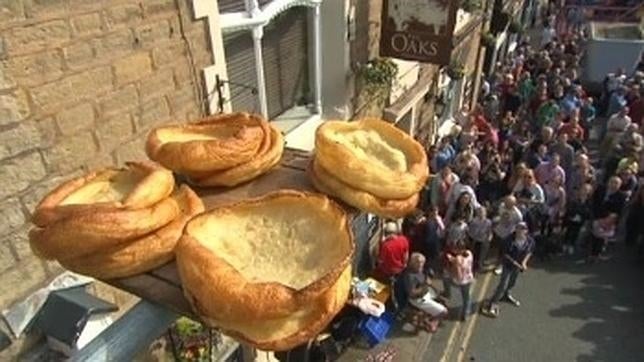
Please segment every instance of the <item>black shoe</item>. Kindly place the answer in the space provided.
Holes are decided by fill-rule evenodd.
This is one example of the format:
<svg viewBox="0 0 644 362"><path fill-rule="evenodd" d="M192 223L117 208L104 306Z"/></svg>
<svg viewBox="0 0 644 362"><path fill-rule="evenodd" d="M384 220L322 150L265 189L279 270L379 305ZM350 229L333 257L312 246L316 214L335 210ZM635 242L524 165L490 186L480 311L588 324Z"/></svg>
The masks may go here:
<svg viewBox="0 0 644 362"><path fill-rule="evenodd" d="M503 299L503 300L508 302L511 304L512 304L517 307L520 307L521 304L520 301L513 297L512 295L508 294Z"/></svg>

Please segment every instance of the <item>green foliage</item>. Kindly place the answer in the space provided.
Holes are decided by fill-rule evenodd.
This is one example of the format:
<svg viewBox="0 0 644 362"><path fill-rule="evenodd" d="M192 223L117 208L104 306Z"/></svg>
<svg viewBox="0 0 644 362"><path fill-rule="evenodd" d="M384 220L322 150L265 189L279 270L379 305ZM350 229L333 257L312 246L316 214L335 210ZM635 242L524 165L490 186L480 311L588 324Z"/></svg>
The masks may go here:
<svg viewBox="0 0 644 362"><path fill-rule="evenodd" d="M497 40L495 36L489 32L483 32L481 35L481 44L486 47L492 47L496 44L496 40Z"/></svg>
<svg viewBox="0 0 644 362"><path fill-rule="evenodd" d="M366 63L358 70L358 75L362 80L367 88L372 88L382 89L391 87L398 73L398 67L391 59L383 58L377 58Z"/></svg>
<svg viewBox="0 0 644 362"><path fill-rule="evenodd" d="M514 19L510 22L508 29L510 33L522 33L524 30L523 26L518 20Z"/></svg>
<svg viewBox="0 0 644 362"><path fill-rule="evenodd" d="M475 12L482 9L483 5L481 0L460 0L459 3L459 7L465 11L470 13Z"/></svg>
<svg viewBox="0 0 644 362"><path fill-rule="evenodd" d="M446 72L449 77L454 80L458 80L462 79L465 75L465 67L461 64L455 61L453 61L447 68Z"/></svg>

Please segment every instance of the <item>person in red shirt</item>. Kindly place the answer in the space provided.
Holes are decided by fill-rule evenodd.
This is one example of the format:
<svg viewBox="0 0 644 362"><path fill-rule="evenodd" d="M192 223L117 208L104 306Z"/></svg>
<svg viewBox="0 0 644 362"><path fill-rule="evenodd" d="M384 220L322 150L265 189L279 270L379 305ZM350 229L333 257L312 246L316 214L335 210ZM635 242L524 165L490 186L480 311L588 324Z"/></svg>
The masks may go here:
<svg viewBox="0 0 644 362"><path fill-rule="evenodd" d="M570 143L574 146L579 146L575 148L580 148L584 139L584 135L585 131L579 122L579 110L575 110L570 117L568 122L563 124L560 128L558 132L567 134Z"/></svg>
<svg viewBox="0 0 644 362"><path fill-rule="evenodd" d="M631 121L641 126L644 118L644 89L639 89L636 96L634 96L629 105L629 116L631 117Z"/></svg>
<svg viewBox="0 0 644 362"><path fill-rule="evenodd" d="M408 239L400 233L397 222L390 221L385 224L385 237L380 245L376 268L376 277L382 280L386 280L399 275L406 268L409 256L410 244Z"/></svg>

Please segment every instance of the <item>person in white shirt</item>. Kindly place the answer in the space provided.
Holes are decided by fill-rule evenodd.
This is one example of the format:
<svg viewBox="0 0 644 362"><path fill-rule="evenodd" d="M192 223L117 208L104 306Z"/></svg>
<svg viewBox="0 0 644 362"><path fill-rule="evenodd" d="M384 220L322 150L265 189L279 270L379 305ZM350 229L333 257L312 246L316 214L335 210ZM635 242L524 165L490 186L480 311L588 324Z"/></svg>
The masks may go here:
<svg viewBox="0 0 644 362"><path fill-rule="evenodd" d="M502 245L503 241L507 239L515 230L518 224L523 221L523 215L517 206L517 199L513 196L510 195L505 198L503 202L499 207L498 214L494 219L494 235L498 245ZM494 271L495 274L499 275L502 271L500 263Z"/></svg>

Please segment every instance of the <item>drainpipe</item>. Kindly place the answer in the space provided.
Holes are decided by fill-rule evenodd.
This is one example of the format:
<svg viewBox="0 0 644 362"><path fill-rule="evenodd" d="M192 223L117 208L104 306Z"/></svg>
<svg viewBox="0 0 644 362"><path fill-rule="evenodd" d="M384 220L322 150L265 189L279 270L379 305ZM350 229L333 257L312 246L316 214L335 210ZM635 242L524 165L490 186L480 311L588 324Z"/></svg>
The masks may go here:
<svg viewBox="0 0 644 362"><path fill-rule="evenodd" d="M260 111L263 117L268 118L267 98L266 91L266 84L264 71L262 47L263 29L263 25L253 26L252 33L255 59L255 63L257 83L258 94L260 106ZM262 14L257 0L246 0L246 8L252 18L257 18Z"/></svg>
<svg viewBox="0 0 644 362"><path fill-rule="evenodd" d="M322 45L321 37L322 33L321 26L320 4L318 1L313 8L314 52L314 110L315 114L322 115L322 72L321 49Z"/></svg>

